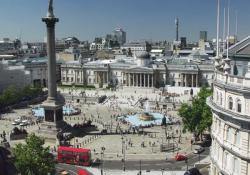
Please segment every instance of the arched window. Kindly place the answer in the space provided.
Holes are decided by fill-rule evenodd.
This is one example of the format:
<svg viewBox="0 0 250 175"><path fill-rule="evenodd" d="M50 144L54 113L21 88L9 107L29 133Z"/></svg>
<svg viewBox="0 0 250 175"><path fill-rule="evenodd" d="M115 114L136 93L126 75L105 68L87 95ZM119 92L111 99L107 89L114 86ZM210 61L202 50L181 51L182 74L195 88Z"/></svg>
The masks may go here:
<svg viewBox="0 0 250 175"><path fill-rule="evenodd" d="M229 97L228 100L228 107L231 111L233 108L233 101L232 97Z"/></svg>
<svg viewBox="0 0 250 175"><path fill-rule="evenodd" d="M237 106L237 112L241 113L242 109L241 110L242 106L240 98L239 100L238 98L236 104L237 104L236 108Z"/></svg>

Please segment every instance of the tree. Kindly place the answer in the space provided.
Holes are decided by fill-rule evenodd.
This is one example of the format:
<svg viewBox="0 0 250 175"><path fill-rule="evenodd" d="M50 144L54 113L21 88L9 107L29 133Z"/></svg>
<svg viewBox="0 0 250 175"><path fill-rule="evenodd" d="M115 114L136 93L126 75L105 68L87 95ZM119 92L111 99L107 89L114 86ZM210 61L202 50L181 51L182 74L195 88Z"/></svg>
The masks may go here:
<svg viewBox="0 0 250 175"><path fill-rule="evenodd" d="M55 168L55 164L53 160L53 156L49 153L49 147L43 148L44 142L45 141L34 134L31 134L30 136L26 138L26 144L18 144L14 149L15 163L16 167L21 174L24 175L46 175L49 173L53 172L54 168Z"/></svg>
<svg viewBox="0 0 250 175"><path fill-rule="evenodd" d="M184 131L188 130L189 131L193 133L194 133L195 137L201 136L203 132L207 129L209 129L212 123L212 114L211 110L207 104L206 103L206 98L212 94L212 89L202 88L201 89L197 96L193 98L192 104L190 105L186 103L182 104L181 108L178 111L179 116L181 117L184 125Z"/></svg>
<svg viewBox="0 0 250 175"><path fill-rule="evenodd" d="M14 86L11 86L9 87L3 91L2 95L2 99L5 105L13 104L20 99L20 95L17 90Z"/></svg>

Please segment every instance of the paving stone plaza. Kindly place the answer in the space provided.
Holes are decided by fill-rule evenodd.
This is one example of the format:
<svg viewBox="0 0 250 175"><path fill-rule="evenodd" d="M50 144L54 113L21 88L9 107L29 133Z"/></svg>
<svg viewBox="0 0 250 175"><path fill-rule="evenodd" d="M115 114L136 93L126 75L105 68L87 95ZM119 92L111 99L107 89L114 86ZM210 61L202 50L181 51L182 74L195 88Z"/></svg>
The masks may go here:
<svg viewBox="0 0 250 175"><path fill-rule="evenodd" d="M89 132L84 136L71 139L70 144L75 147L91 148L93 158L101 158L101 148L104 146L105 150L102 155L102 159L113 160L122 160L125 152L125 160L145 160L173 158L174 155L178 152L188 153L191 152L191 148L190 141L192 136L188 133L182 133L182 127L179 123L167 126L166 128L161 126L156 126L140 129L140 133L131 131L131 124L119 120L119 116L125 116L132 113L140 113L145 110L144 106L139 104L135 105L138 100L142 98L147 98L150 105L150 112L158 112L164 114L173 121L180 121L176 110L181 102L185 101L189 101L190 97L189 93L184 94L185 90L168 89L168 91L175 91L179 96L170 99L165 103L170 105L165 109L157 108L154 102L163 102L165 99L161 91L153 89L135 89L129 88L119 89L115 91L106 90L85 90L84 92L86 97L92 97L106 95L107 99L104 103L90 102L86 101L86 103L81 102L77 102L76 96L81 96L82 90L69 88L59 88L59 90L66 98L66 105L73 106L80 109L81 113L74 115L64 115L64 121L72 125L79 124L91 120L93 125L97 126L97 130ZM37 117L33 116L32 109L40 105L38 105L27 108L14 110L1 116L2 120L2 127L0 128L0 132L5 131L8 135L14 127L24 127L29 133L33 132L39 134L40 123L35 123ZM13 122L22 116L32 121L28 126L17 126L13 125ZM56 143L47 139L45 144L50 146L52 153L56 148ZM161 152L161 145L169 146L168 151L164 152ZM20 140L16 141L9 141L12 146L17 143L24 142L24 140ZM100 132L107 129L107 134ZM174 102L176 107L177 108L172 108Z"/></svg>

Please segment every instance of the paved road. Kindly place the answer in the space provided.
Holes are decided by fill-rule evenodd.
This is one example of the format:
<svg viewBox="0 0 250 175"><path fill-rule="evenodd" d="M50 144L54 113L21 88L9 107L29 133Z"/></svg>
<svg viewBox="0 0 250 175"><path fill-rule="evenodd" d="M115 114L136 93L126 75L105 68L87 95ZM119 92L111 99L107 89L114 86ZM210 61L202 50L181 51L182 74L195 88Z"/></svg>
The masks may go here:
<svg viewBox="0 0 250 175"><path fill-rule="evenodd" d="M170 160L158 160L144 161L142 160L140 165L140 161L136 161L132 160L126 161L125 163L126 170L139 170L141 165L141 168L143 170L159 170L163 168L166 170L177 171L181 170L185 170L187 165L184 161L176 161L172 159ZM119 170L123 170L123 163L120 161L108 161L106 160L103 165L104 169ZM63 169L67 170L73 174L76 174L78 167L78 166L62 164L58 164L57 167L58 171ZM199 161L199 155L193 154L192 153L189 157L188 162L188 167L193 167L195 163ZM200 154L200 158L201 160L208 156L209 152L209 148L207 148L204 152Z"/></svg>

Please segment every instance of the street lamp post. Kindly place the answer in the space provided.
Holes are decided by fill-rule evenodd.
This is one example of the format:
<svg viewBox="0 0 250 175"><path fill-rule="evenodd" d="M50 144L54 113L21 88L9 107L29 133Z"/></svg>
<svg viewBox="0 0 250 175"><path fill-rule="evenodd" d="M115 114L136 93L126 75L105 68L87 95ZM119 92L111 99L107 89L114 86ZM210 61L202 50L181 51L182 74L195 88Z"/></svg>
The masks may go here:
<svg viewBox="0 0 250 175"><path fill-rule="evenodd" d="M141 159L140 162L140 168L139 175L141 175L142 171L141 173Z"/></svg>
<svg viewBox="0 0 250 175"><path fill-rule="evenodd" d="M104 155L105 147L101 147L101 165L102 163L101 168L101 175L103 175L103 168L104 160L103 159Z"/></svg>
<svg viewBox="0 0 250 175"><path fill-rule="evenodd" d="M163 174L165 170L164 168L161 169L162 175L163 175Z"/></svg>
<svg viewBox="0 0 250 175"><path fill-rule="evenodd" d="M185 159L186 166L186 168L187 166L186 171L188 171L188 158Z"/></svg>
<svg viewBox="0 0 250 175"><path fill-rule="evenodd" d="M123 171L125 171L125 140L123 140Z"/></svg>

